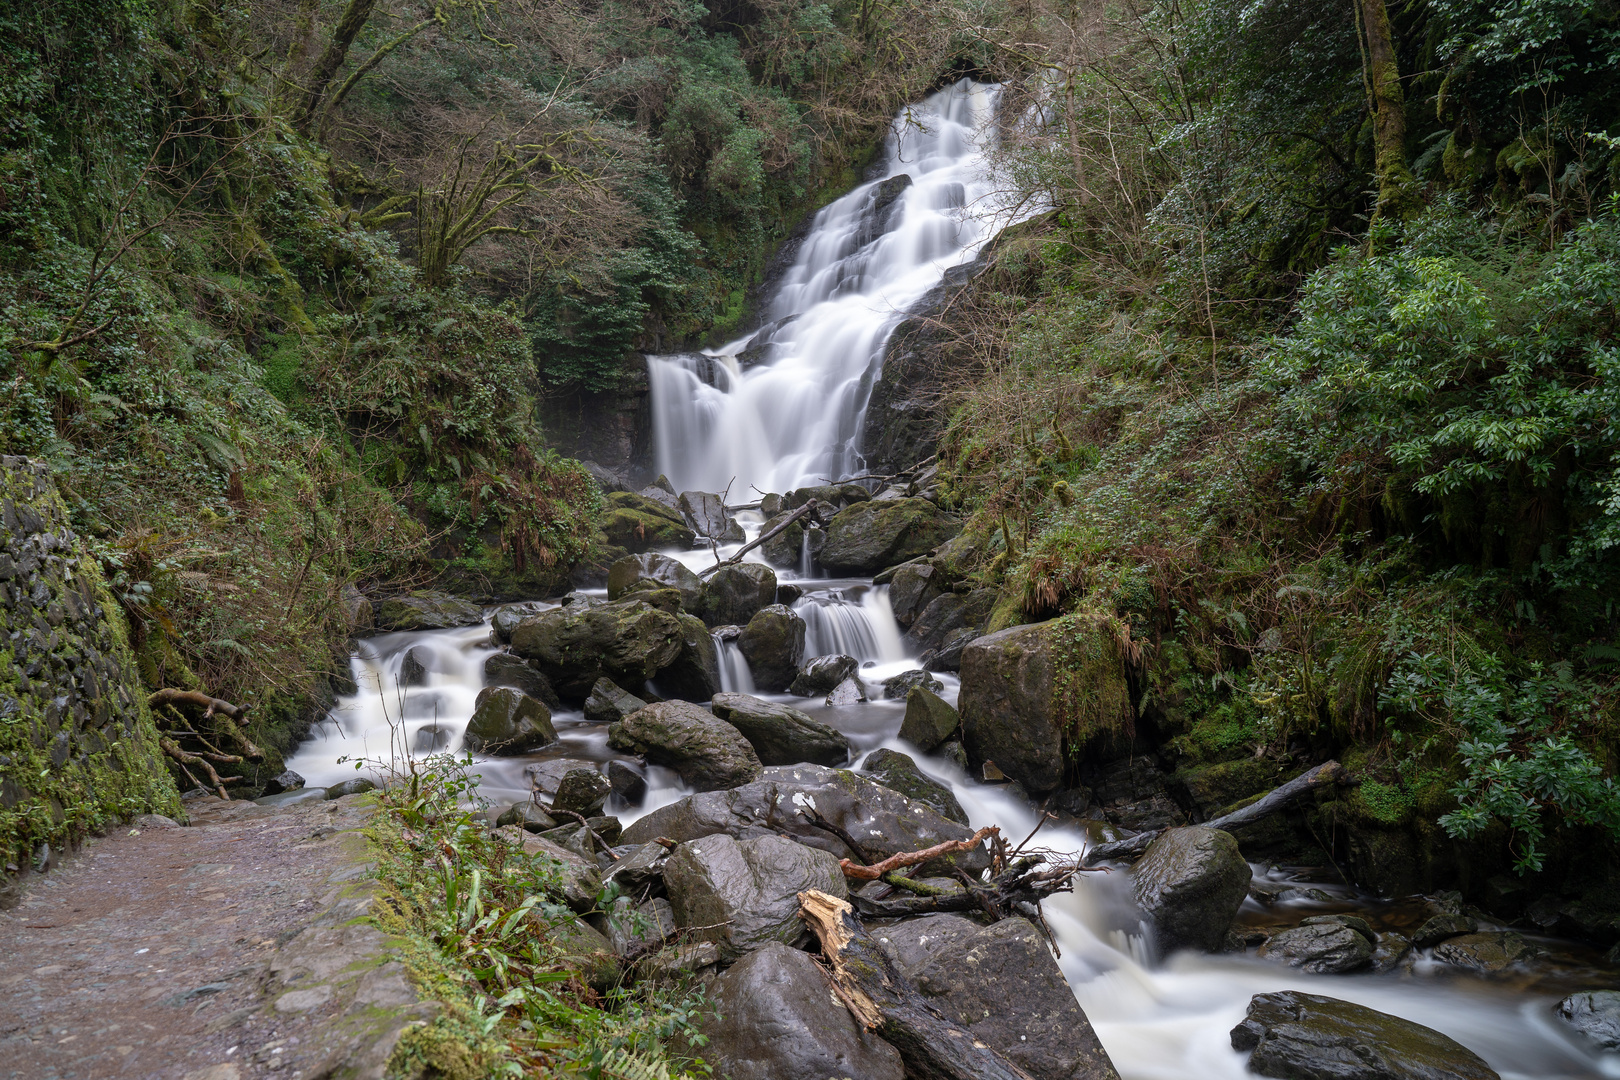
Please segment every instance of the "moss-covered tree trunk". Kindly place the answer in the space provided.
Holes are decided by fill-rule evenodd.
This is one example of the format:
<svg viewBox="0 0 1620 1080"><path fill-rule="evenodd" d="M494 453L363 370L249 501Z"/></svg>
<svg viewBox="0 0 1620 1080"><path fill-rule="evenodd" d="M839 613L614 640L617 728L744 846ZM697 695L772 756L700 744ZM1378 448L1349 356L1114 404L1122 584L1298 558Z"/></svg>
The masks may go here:
<svg viewBox="0 0 1620 1080"><path fill-rule="evenodd" d="M350 0L331 37L309 76L304 101L294 119L294 126L301 132L307 133L330 83L346 59L348 51L361 30L368 21L377 0Z"/></svg>
<svg viewBox="0 0 1620 1080"><path fill-rule="evenodd" d="M1406 162L1404 100L1388 11L1384 0L1360 0L1367 47L1367 73L1374 123L1375 160L1378 180L1378 197L1374 218L1401 220L1409 216L1416 204L1415 179Z"/></svg>

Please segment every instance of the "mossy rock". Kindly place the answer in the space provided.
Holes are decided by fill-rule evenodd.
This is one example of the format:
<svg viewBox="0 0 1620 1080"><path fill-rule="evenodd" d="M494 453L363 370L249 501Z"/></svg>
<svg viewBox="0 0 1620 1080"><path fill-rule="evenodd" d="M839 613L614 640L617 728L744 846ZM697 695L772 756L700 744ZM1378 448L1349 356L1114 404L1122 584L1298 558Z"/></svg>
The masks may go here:
<svg viewBox="0 0 1620 1080"><path fill-rule="evenodd" d="M549 681L564 701L583 702L597 680L605 676L625 687L638 687L678 659L685 641L678 617L634 596L627 600L585 607L577 604L549 611L524 621L513 631L512 652L530 661Z"/></svg>
<svg viewBox="0 0 1620 1080"><path fill-rule="evenodd" d="M374 602L373 606L376 628L381 631L413 631L446 629L480 624L484 618L482 608L473 602L436 590L420 590Z"/></svg>
<svg viewBox="0 0 1620 1080"><path fill-rule="evenodd" d="M924 498L906 498L877 502L861 502L839 512L828 525L826 541L819 555L821 566L835 573L872 573L927 553L961 532L961 522Z"/></svg>
<svg viewBox="0 0 1620 1080"><path fill-rule="evenodd" d="M696 535L677 511L651 499L633 492L613 492L606 497L607 504L599 526L608 544L634 554L670 547L682 548L691 546Z"/></svg>

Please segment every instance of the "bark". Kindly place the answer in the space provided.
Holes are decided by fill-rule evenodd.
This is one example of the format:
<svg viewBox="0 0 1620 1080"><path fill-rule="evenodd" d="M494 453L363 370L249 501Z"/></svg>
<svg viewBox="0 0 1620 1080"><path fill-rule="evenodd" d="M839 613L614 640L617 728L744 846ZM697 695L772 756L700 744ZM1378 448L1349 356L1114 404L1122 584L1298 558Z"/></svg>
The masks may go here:
<svg viewBox="0 0 1620 1080"><path fill-rule="evenodd" d="M714 572L724 566L740 563L744 554L779 534L796 521L814 512L815 504L813 500L795 510L788 518L769 531L764 533L738 550L731 558L718 562L714 565L700 572L700 576L705 576Z"/></svg>
<svg viewBox="0 0 1620 1080"><path fill-rule="evenodd" d="M893 1045L903 1057L907 1076L923 1080L1031 1080L1029 1074L974 1038L970 1031L943 1018L930 1007L918 990L898 973L874 940L857 922L849 903L827 894L812 891L799 893L800 914L820 942L823 956L831 968L835 991L858 1022Z"/></svg>
<svg viewBox="0 0 1620 1080"><path fill-rule="evenodd" d="M185 704L205 709L205 719L217 713L225 715L240 724L245 724L246 707L238 706L223 700L215 698L198 691L189 691L172 688L165 688L152 693L149 698L149 707L156 709L165 705L178 705Z"/></svg>
<svg viewBox="0 0 1620 1080"><path fill-rule="evenodd" d="M1367 73L1373 108L1378 195L1375 216L1404 220L1415 208L1415 180L1407 164L1405 149L1404 101L1399 69L1385 0L1360 0L1367 46Z"/></svg>
<svg viewBox="0 0 1620 1080"><path fill-rule="evenodd" d="M1225 830L1243 826L1271 815L1319 787L1347 782L1347 771L1337 761L1330 761L1311 769L1267 793L1264 797L1234 812L1203 823L1203 827ZM1103 861L1133 859L1140 856L1164 829L1141 832L1127 839L1097 846L1086 852L1083 861L1089 864Z"/></svg>
<svg viewBox="0 0 1620 1080"><path fill-rule="evenodd" d="M895 854L877 863L869 865L859 865L849 859L840 859L840 866L846 877L862 880L877 880L887 873L906 867L923 864L941 856L970 850L976 847L987 837L999 833L998 827L986 827L978 830L970 839L949 841L918 851Z"/></svg>
<svg viewBox="0 0 1620 1080"><path fill-rule="evenodd" d="M377 0L350 0L329 41L310 73L305 99L293 121L294 127L301 133L306 134L330 83L344 62L354 41L367 22Z"/></svg>

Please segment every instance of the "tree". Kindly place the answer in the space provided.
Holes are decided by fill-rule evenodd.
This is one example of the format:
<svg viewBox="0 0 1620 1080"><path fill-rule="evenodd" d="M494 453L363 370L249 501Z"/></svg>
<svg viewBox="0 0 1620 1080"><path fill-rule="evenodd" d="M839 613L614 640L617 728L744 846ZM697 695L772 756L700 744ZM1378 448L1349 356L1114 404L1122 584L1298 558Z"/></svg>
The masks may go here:
<svg viewBox="0 0 1620 1080"><path fill-rule="evenodd" d="M1366 47L1364 61L1370 106L1374 120L1375 160L1378 190L1374 220L1384 219L1403 220L1411 215L1416 206L1416 181L1407 163L1405 150L1406 132L1403 94L1391 27L1385 0L1361 0L1359 7Z"/></svg>

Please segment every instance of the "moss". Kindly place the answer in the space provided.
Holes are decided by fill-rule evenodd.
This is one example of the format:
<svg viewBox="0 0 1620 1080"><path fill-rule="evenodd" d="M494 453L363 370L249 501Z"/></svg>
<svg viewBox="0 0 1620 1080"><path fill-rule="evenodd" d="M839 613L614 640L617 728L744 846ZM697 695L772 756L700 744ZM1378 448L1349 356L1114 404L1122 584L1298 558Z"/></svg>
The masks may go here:
<svg viewBox="0 0 1620 1080"><path fill-rule="evenodd" d="M1077 612L1052 621L1049 638L1054 658L1053 694L1071 752L1076 752L1094 736L1122 732L1129 735L1134 727L1134 712L1121 654L1118 620L1108 616Z"/></svg>
<svg viewBox="0 0 1620 1080"><path fill-rule="evenodd" d="M1388 826L1399 826L1408 822L1415 808L1416 802L1411 793L1399 787L1374 780L1364 780L1349 799L1352 809L1373 823Z"/></svg>

